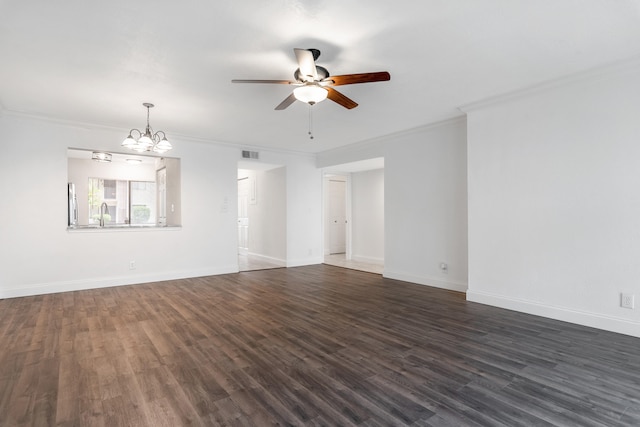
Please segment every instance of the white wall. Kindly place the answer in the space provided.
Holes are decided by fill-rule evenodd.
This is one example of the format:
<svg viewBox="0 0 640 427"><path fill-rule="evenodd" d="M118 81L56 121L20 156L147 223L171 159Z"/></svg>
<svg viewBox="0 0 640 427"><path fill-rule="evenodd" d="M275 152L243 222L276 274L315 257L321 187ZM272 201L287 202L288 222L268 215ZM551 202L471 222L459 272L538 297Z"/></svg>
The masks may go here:
<svg viewBox="0 0 640 427"><path fill-rule="evenodd" d="M176 138L171 155L181 159L182 211L182 227L168 229L67 231L67 147L121 152L120 143L127 131L57 123L4 113L0 118L0 139L3 143L3 154L0 158L0 189L2 196L0 207L0 263L0 298L25 295L225 273L238 271L237 250L237 162L240 157L240 147L215 145ZM287 170L287 218L296 217L287 223L287 241L288 263L300 265L321 262L321 176L311 158L287 153L265 153L264 157L273 157L276 164L297 164ZM136 270L129 270L130 260L136 260Z"/></svg>
<svg viewBox="0 0 640 427"><path fill-rule="evenodd" d="M260 161L247 160L242 163L248 166L252 162L270 165L280 165L286 167L286 210L287 226L286 231L287 239L286 250L287 258L286 267L292 267L313 264L319 264L323 262L322 244L322 171L316 167L315 156L277 151L269 151L256 147L247 146L241 149L259 151Z"/></svg>
<svg viewBox="0 0 640 427"><path fill-rule="evenodd" d="M281 167L268 170L239 170L238 178L246 177L255 185L256 202L249 202L248 209L249 226L248 237L248 250L250 254L259 256L279 262L286 263L286 245L287 239L286 235L287 223L286 211L287 207L286 194L286 167Z"/></svg>
<svg viewBox="0 0 640 427"><path fill-rule="evenodd" d="M637 68L586 78L485 105L472 107L468 114L469 212L469 300L517 310L633 335L640 336L640 307L633 310L620 308L620 292L628 292L640 296L640 72Z"/></svg>
<svg viewBox="0 0 640 427"><path fill-rule="evenodd" d="M181 225L182 221L182 214L181 191L182 187L181 176L181 163L179 159L168 157L160 157L155 163L155 169L159 171L164 168L166 173L166 190L165 195L166 213L166 225Z"/></svg>
<svg viewBox="0 0 640 427"><path fill-rule="evenodd" d="M467 287L467 226L466 155L466 128L464 120L453 120L417 132L395 137L385 155L385 276L464 292ZM448 263L448 272L440 271L441 262Z"/></svg>
<svg viewBox="0 0 640 427"><path fill-rule="evenodd" d="M286 167L282 167L265 171L258 171L257 176L256 205L249 205L250 211L254 207L258 207L261 211L261 234L250 234L250 253L255 248L256 253L280 261L286 261L286 233L287 217L286 210L287 206L286 193Z"/></svg>
<svg viewBox="0 0 640 427"><path fill-rule="evenodd" d="M456 119L409 131L319 154L317 161L318 167L326 167L383 156L385 160L384 175L384 276L407 281L465 292L467 285L466 123L464 119ZM442 272L439 267L441 261L448 264L448 272Z"/></svg>
<svg viewBox="0 0 640 427"><path fill-rule="evenodd" d="M351 256L353 260L367 262L384 263L384 169L351 173L351 223L352 233Z"/></svg>

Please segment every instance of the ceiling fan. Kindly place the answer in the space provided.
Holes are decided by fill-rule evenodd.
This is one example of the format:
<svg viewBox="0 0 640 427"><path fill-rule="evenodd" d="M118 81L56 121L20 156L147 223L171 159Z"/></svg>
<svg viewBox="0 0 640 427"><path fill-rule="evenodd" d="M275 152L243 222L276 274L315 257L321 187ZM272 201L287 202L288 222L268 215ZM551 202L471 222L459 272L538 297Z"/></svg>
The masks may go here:
<svg viewBox="0 0 640 427"><path fill-rule="evenodd" d="M313 105L327 98L348 109L355 108L358 104L332 87L336 86L361 83L366 83L390 80L390 75L387 71L331 76L326 68L316 65L315 62L321 54L319 49L303 49L295 48L294 50L299 68L294 72L294 81L284 80L251 80L233 79L232 83L250 83L287 84L297 86L292 93L277 106L274 110L284 110L297 100Z"/></svg>

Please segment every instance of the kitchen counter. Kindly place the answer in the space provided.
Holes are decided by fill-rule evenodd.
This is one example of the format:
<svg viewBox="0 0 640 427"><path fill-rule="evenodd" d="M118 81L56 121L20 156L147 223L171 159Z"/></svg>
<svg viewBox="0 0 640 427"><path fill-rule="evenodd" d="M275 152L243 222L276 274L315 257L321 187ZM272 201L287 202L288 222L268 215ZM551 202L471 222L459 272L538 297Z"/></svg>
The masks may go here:
<svg viewBox="0 0 640 427"><path fill-rule="evenodd" d="M182 226L177 226L173 225L169 226L149 225L138 225L122 224L101 226L91 224L93 225L80 225L67 228L67 231L72 233L81 232L114 232L139 231L176 230L180 230Z"/></svg>

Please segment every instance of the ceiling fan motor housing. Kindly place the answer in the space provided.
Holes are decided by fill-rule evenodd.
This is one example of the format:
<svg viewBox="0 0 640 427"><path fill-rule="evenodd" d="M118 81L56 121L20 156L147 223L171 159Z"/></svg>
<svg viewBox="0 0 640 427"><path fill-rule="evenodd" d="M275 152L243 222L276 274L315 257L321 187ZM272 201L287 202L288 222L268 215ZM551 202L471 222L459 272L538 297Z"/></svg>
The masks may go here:
<svg viewBox="0 0 640 427"><path fill-rule="evenodd" d="M318 81L321 81L329 77L330 75L327 69L321 66L316 66L316 70L318 77ZM305 80L303 79L299 68L295 71L294 75L294 79L299 82L304 82Z"/></svg>

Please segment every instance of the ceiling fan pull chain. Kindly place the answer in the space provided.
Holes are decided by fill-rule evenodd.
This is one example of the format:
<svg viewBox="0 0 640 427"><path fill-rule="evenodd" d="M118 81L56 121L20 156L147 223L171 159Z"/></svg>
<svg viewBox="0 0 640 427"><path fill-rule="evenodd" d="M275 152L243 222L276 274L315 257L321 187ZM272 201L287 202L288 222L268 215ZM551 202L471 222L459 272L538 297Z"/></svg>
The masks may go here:
<svg viewBox="0 0 640 427"><path fill-rule="evenodd" d="M310 137L310 139L314 139L314 137L312 133L312 106L313 105L309 104L309 129L308 133Z"/></svg>

